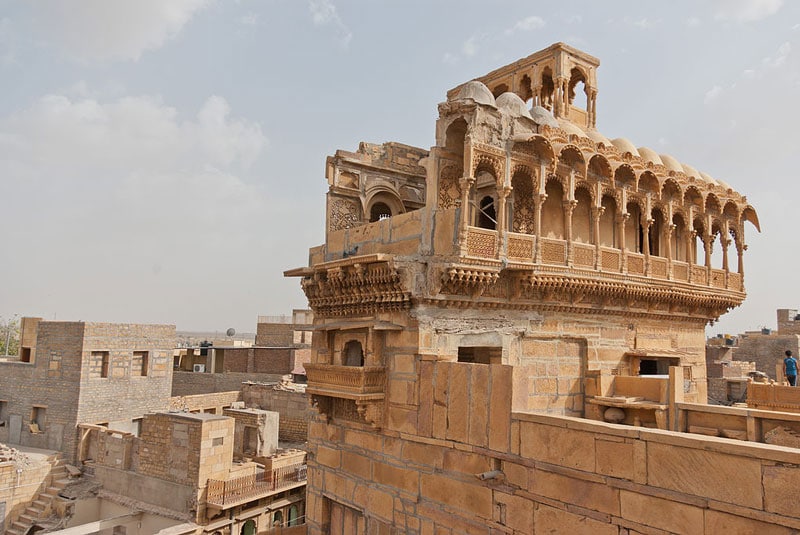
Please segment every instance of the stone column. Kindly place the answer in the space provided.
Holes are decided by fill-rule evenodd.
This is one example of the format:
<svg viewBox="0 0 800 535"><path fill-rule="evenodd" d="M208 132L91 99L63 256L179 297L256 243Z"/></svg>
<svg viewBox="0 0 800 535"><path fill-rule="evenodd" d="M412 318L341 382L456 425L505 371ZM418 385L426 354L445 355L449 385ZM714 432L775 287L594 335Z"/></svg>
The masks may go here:
<svg viewBox="0 0 800 535"><path fill-rule="evenodd" d="M737 242L736 245L738 260L738 272L742 278L742 282L744 275L743 258L743 254L747 249L747 244L741 244Z"/></svg>
<svg viewBox="0 0 800 535"><path fill-rule="evenodd" d="M601 269L602 266L600 248L600 219L605 209L604 207L601 206L592 208L593 228L593 235L596 250L595 255L595 269Z"/></svg>
<svg viewBox="0 0 800 535"><path fill-rule="evenodd" d="M565 230L567 245L567 264L572 266L573 256L572 231L572 218L575 206L577 205L577 201L573 200L569 200L563 203L564 208L565 226Z"/></svg>
<svg viewBox="0 0 800 535"><path fill-rule="evenodd" d="M541 226L542 220L542 211L543 205L547 197L547 195L543 193L534 196L535 210L534 224L535 248L534 263L541 263L541 242L542 230Z"/></svg>
<svg viewBox="0 0 800 535"><path fill-rule="evenodd" d="M696 254L696 243L697 231L693 229L691 230L687 230L687 234L688 236L686 246L686 257L687 261L690 265L697 263Z"/></svg>
<svg viewBox="0 0 800 535"><path fill-rule="evenodd" d="M730 244L730 239L724 236L720 236L721 247L722 253L722 268L726 273L729 271L728 254L728 248Z"/></svg>
<svg viewBox="0 0 800 535"><path fill-rule="evenodd" d="M620 213L616 220L619 230L619 240L618 244L620 251L621 259L620 264L621 272L627 272L627 259L626 242L625 225L631 214L624 212L624 213Z"/></svg>
<svg viewBox="0 0 800 535"><path fill-rule="evenodd" d="M497 223L496 228L499 235L507 230L507 217L506 215L507 199L512 190L511 186L505 186L498 190L498 200Z"/></svg>
<svg viewBox="0 0 800 535"><path fill-rule="evenodd" d="M705 256L705 268L711 268L711 257L713 245L713 235L706 234L703 237Z"/></svg>
<svg viewBox="0 0 800 535"><path fill-rule="evenodd" d="M469 214L470 210L469 203L469 198L471 191L471 189L475 182L475 178L473 177L465 176L460 178L459 182L461 189L461 210L459 240L460 244L463 246L466 240L467 228L469 225Z"/></svg>

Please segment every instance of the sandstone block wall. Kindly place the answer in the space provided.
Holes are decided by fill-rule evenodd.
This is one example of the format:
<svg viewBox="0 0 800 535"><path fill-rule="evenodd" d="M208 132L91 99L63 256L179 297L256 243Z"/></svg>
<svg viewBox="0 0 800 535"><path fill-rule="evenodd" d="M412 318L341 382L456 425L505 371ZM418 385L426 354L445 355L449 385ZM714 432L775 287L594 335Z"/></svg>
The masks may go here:
<svg viewBox="0 0 800 535"><path fill-rule="evenodd" d="M282 390L276 390L274 385L255 383L243 383L242 388L242 399L247 407L254 407L279 413L279 440L289 442L299 442L307 440L307 429L308 423L316 413L311 409L305 393Z"/></svg>
<svg viewBox="0 0 800 535"><path fill-rule="evenodd" d="M174 371L171 396L186 396L240 390L244 382L253 381L276 384L280 382L282 375L272 374L262 374L231 372L227 373L201 373Z"/></svg>
<svg viewBox="0 0 800 535"><path fill-rule="evenodd" d="M18 464L13 461L0 462L0 503L4 504L4 514L0 515L0 531L10 526L19 516L38 493L44 491L50 480L51 464L45 459L29 460L24 464ZM17 469L21 470L18 475Z"/></svg>
<svg viewBox="0 0 800 535"><path fill-rule="evenodd" d="M284 347L291 346L294 341L294 325L283 323L258 323L255 342L255 346L276 347Z"/></svg>
<svg viewBox="0 0 800 535"><path fill-rule="evenodd" d="M800 527L795 505L795 481L800 475L800 453L768 445L665 432L545 414L511 413L512 370L506 366L424 362L419 384L420 398L419 420L408 423L419 431L400 432L387 429L377 435L366 425L351 421L313 421L309 428L309 481L307 499L310 534L327 533L339 514L349 514L353 525L378 533L393 527L407 533L525 534L538 533L614 534L623 532L709 534L729 532L792 533Z"/></svg>
<svg viewBox="0 0 800 535"><path fill-rule="evenodd" d="M748 333L739 337L739 342L734 354L734 360L741 361L755 362L757 370L766 373L770 378L778 380L776 373L776 366L782 366L785 350L792 350L796 357L800 352L800 336L795 334L768 334Z"/></svg>

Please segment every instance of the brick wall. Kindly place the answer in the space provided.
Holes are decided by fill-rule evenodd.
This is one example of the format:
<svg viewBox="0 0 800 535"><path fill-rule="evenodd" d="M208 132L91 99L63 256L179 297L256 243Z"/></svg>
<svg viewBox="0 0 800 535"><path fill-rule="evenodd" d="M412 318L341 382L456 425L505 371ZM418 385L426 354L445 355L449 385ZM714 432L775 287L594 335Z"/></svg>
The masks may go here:
<svg viewBox="0 0 800 535"><path fill-rule="evenodd" d="M17 519L37 494L44 491L51 480L50 473L53 466L44 458L34 459L27 458L24 462L18 463L11 461L0 462L0 502L5 502L5 515L0 517L0 530L4 526L7 530L13 521ZM16 473L19 468L20 474Z"/></svg>
<svg viewBox="0 0 800 535"><path fill-rule="evenodd" d="M239 401L241 397L240 392L238 391L223 392L204 394L185 396L170 397L169 410L174 411L206 412L210 409L216 409L215 414L222 414L222 409L228 407L234 402Z"/></svg>
<svg viewBox="0 0 800 535"><path fill-rule="evenodd" d="M217 360L222 360L222 368L224 372L236 372L263 373L281 375L291 373L294 361L293 357L295 349L288 347L257 347L255 348L225 348L216 350Z"/></svg>

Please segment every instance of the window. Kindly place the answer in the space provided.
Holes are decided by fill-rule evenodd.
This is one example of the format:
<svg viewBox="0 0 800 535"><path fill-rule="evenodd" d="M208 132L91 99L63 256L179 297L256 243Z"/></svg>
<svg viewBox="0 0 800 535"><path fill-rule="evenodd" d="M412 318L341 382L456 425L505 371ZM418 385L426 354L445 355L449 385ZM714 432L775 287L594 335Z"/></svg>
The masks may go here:
<svg viewBox="0 0 800 535"><path fill-rule="evenodd" d="M290 527L294 526L299 525L299 518L298 520L299 514L298 507L295 505L291 505L288 512L288 524Z"/></svg>
<svg viewBox="0 0 800 535"><path fill-rule="evenodd" d="M8 416L8 400L0 400L0 426L5 426L7 422Z"/></svg>
<svg viewBox="0 0 800 535"><path fill-rule="evenodd" d="M108 351L91 351L90 368L89 373L90 377L99 378L107 378L109 375L109 364L110 356Z"/></svg>
<svg viewBox="0 0 800 535"><path fill-rule="evenodd" d="M46 424L46 407L42 406L33 406L31 411L30 424L30 430L33 434L44 432Z"/></svg>
<svg viewBox="0 0 800 535"><path fill-rule="evenodd" d="M131 368L131 375L133 376L137 375L140 376L147 376L148 372L149 360L149 351L134 351L133 354Z"/></svg>
<svg viewBox="0 0 800 535"><path fill-rule="evenodd" d="M138 437L141 436L143 419L141 418L135 418L137 419L132 419L132 431L134 435Z"/></svg>
<svg viewBox="0 0 800 535"><path fill-rule="evenodd" d="M283 515L281 510L274 512L272 525L278 527L278 526L282 526L283 520Z"/></svg>
<svg viewBox="0 0 800 535"><path fill-rule="evenodd" d="M458 362L481 364L502 364L502 347L458 347Z"/></svg>
<svg viewBox="0 0 800 535"><path fill-rule="evenodd" d="M212 447L221 446L222 446L224 442L224 438L222 437L212 438Z"/></svg>
<svg viewBox="0 0 800 535"><path fill-rule="evenodd" d="M364 359L362 346L360 342L356 340L350 340L345 344L343 352L344 356L344 365L349 366L364 366Z"/></svg>
<svg viewBox="0 0 800 535"><path fill-rule="evenodd" d="M31 359L32 351L30 347L21 347L20 350L20 361L23 362L30 363Z"/></svg>

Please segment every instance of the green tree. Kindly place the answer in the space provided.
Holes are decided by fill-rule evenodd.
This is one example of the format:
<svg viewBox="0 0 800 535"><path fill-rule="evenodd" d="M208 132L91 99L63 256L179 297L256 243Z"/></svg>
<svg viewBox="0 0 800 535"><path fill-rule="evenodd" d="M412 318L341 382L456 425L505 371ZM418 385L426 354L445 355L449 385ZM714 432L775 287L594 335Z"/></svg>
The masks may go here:
<svg viewBox="0 0 800 535"><path fill-rule="evenodd" d="M6 355L12 355L17 356L19 353L19 321L16 316L11 319L0 318L0 356ZM8 340L8 348L5 347Z"/></svg>

